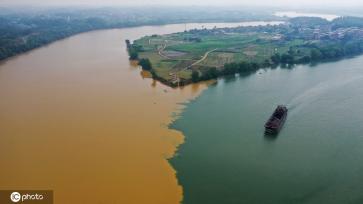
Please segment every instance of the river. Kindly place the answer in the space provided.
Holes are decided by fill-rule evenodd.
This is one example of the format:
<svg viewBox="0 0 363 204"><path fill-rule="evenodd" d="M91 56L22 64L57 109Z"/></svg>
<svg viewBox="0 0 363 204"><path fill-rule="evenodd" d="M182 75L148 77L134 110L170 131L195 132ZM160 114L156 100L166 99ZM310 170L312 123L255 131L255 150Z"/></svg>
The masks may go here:
<svg viewBox="0 0 363 204"><path fill-rule="evenodd" d="M80 34L51 44L0 63L0 160L1 166L0 189L54 189L55 202L71 204L88 203L116 203L139 204L143 203L168 204L179 203L182 199L182 190L175 176L175 171L166 160L172 157L178 145L184 142L183 136L180 132L167 128L187 102L195 98L207 87L206 83L192 85L179 89L172 89L145 77L138 67L129 62L125 44L126 39L134 40L145 35L170 33L196 28L227 27L241 25L262 25L267 23L260 22L239 23L199 24L153 26L97 31Z"/></svg>
<svg viewBox="0 0 363 204"><path fill-rule="evenodd" d="M184 204L198 204L202 203L215 204L233 204L237 203L260 204L321 204L362 203L363 159L363 89L363 56L312 66L298 66L291 68L263 69L248 76L239 76L222 79L205 91L184 110L181 116L171 127L182 131L187 141L182 145L171 162L176 170L178 179L184 190ZM287 120L283 129L277 137L264 136L264 124L278 104L286 104L289 109Z"/></svg>
<svg viewBox="0 0 363 204"><path fill-rule="evenodd" d="M325 19L329 21L331 21L335 19L340 17L340 16L333 14L314 13L312 13L298 12L294 11L283 11L279 12L275 12L274 14L275 16L284 17L294 18L297 17L317 17Z"/></svg>

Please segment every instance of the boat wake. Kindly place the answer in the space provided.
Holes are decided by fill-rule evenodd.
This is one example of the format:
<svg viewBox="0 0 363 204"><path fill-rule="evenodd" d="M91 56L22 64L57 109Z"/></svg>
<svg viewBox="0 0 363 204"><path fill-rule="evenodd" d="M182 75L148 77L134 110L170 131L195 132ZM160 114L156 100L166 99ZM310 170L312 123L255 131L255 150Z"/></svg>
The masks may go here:
<svg viewBox="0 0 363 204"><path fill-rule="evenodd" d="M355 76L350 78L342 80L340 79L331 79L328 81L322 82L306 90L300 94L291 99L289 103L287 103L287 106L292 115L298 113L303 109L313 103L322 99L322 96L328 92L335 89L340 88L357 81L358 80L362 80L363 76Z"/></svg>

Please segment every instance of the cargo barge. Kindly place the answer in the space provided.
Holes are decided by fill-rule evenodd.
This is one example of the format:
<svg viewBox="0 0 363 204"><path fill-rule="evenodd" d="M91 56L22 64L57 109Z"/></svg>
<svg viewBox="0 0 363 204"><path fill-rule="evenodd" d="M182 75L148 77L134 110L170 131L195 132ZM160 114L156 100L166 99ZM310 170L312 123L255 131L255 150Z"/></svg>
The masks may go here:
<svg viewBox="0 0 363 204"><path fill-rule="evenodd" d="M265 133L268 134L278 134L279 132L282 128L286 120L288 110L286 106L280 105L275 109L275 111L274 112L265 125Z"/></svg>

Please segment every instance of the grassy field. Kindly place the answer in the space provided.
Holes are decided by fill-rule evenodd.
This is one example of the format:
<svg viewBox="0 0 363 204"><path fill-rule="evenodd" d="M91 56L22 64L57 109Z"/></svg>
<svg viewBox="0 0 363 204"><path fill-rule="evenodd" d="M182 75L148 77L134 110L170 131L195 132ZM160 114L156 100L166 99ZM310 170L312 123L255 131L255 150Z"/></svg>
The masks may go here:
<svg viewBox="0 0 363 204"><path fill-rule="evenodd" d="M172 81L176 79L190 80L192 71L195 70L200 72L209 68L214 67L221 70L226 63L239 62L251 62L262 63L270 60L271 56L277 53L281 54L286 53L291 47L301 45L305 42L301 40L295 40L287 41L282 39L277 35L272 33L258 32L234 33L229 33L219 30L215 32L208 30L208 32L184 32L165 35L160 35L146 36L133 42L133 44L142 48L139 54L139 58L147 58L151 61L154 71L159 77L168 81Z"/></svg>

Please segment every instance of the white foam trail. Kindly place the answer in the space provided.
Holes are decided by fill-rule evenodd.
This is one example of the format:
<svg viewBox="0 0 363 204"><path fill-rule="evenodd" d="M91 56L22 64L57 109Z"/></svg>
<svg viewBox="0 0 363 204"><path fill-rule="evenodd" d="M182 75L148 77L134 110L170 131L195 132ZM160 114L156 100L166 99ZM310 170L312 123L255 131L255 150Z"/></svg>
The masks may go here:
<svg viewBox="0 0 363 204"><path fill-rule="evenodd" d="M355 76L344 80L334 79L328 81L322 82L298 95L292 99L291 98L290 102L286 104L289 109L293 114L298 112L306 106L310 104L319 99L320 96L332 89L336 89L340 87L346 86L346 85L356 81L359 80L363 79L363 76Z"/></svg>

